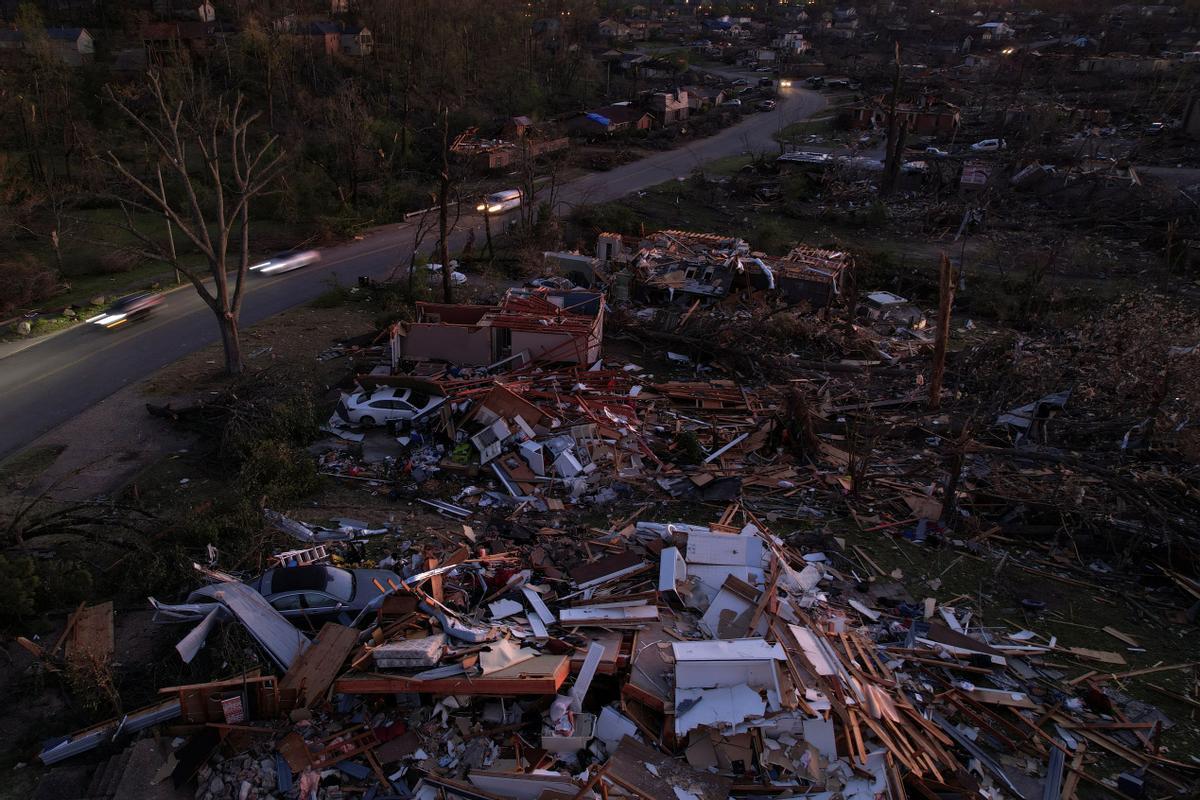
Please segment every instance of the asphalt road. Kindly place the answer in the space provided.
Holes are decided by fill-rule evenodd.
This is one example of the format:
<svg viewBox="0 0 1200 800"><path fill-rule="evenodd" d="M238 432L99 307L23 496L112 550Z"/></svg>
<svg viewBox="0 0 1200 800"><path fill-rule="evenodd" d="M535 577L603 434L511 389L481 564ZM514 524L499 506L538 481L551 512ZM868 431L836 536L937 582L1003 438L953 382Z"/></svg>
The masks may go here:
<svg viewBox="0 0 1200 800"><path fill-rule="evenodd" d="M185 289L169 293L166 305L145 321L109 331L85 325L37 341L0 359L0 458L6 457L125 386L218 339L214 315L193 291ZM798 87L781 89L779 107L773 112L755 113L713 136L677 149L655 154L607 172L586 175L559 188L559 207L610 201L673 178L684 177L706 161L747 152L779 152L771 135L782 126L820 112L827 103L821 95ZM407 264L413 244L414 223L381 227L362 240L324 250L321 263L279 276L252 279L244 296L241 323L245 327L317 297L336 280L344 285L353 284L359 276L384 279L397 263ZM462 220L450 243L450 250L462 249L470 228L475 227L477 242L482 241L482 219L474 217Z"/></svg>

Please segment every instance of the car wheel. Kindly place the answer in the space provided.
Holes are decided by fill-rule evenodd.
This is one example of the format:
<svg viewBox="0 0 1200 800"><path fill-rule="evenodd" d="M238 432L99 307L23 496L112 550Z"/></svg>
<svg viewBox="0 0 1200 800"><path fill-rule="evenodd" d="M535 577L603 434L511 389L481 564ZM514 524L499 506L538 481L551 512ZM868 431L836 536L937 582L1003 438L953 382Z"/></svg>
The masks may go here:
<svg viewBox="0 0 1200 800"><path fill-rule="evenodd" d="M370 428L375 426L376 422L374 418L370 416L364 416L360 418L360 423L362 427Z"/></svg>

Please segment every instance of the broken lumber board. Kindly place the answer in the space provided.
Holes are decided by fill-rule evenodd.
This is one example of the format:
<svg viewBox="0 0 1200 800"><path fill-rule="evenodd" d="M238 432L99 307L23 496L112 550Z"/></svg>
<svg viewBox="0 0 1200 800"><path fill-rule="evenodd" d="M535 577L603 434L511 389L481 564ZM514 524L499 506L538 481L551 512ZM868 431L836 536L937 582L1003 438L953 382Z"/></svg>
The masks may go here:
<svg viewBox="0 0 1200 800"><path fill-rule="evenodd" d="M86 601L81 601L73 613L69 614L63 630L55 642L53 646L47 653L51 656L55 655L65 643L74 630L80 614L86 606Z"/></svg>
<svg viewBox="0 0 1200 800"><path fill-rule="evenodd" d="M320 701L341 670L346 660L357 643L358 631L335 623L326 623L322 628L314 644L299 655L285 674L279 685L281 690L293 690L297 691L298 705L308 707Z"/></svg>
<svg viewBox="0 0 1200 800"><path fill-rule="evenodd" d="M112 602L106 602L98 605L83 608L72 615L73 622L68 622L68 626L72 628L66 642L65 656L68 662L74 662L80 659L91 659L101 663L107 662L112 656L115 648L114 625L114 612Z"/></svg>
<svg viewBox="0 0 1200 800"><path fill-rule="evenodd" d="M419 679L408 676L375 673L343 676L334 682L334 692L348 694L387 694L399 692L410 692L440 695L538 695L555 694L569 673L570 659L566 656L541 655L500 670L485 677L461 675L447 678Z"/></svg>
<svg viewBox="0 0 1200 800"><path fill-rule="evenodd" d="M876 575L883 576L887 574L883 569L870 558L860 546L856 545L852 545L852 549L862 558L865 564L876 571Z"/></svg>
<svg viewBox="0 0 1200 800"><path fill-rule="evenodd" d="M1133 648L1140 648L1141 646L1134 638L1118 630L1111 626L1106 626L1101 629L1107 634Z"/></svg>
<svg viewBox="0 0 1200 800"><path fill-rule="evenodd" d="M606 764L607 769L603 777L643 800L660 800L680 796L675 786L699 800L723 800L730 795L732 780L696 770L626 735Z"/></svg>
<svg viewBox="0 0 1200 800"><path fill-rule="evenodd" d="M1111 679L1122 679L1161 672L1172 671L1190 668L1200 665L1200 661L1163 666L1157 666L1133 670L1121 673L1100 673L1096 678Z"/></svg>
<svg viewBox="0 0 1200 800"><path fill-rule="evenodd" d="M1124 665L1128 663L1121 654L1107 651L1103 651L1080 647L1054 647L1054 652L1069 654L1079 658L1111 664Z"/></svg>

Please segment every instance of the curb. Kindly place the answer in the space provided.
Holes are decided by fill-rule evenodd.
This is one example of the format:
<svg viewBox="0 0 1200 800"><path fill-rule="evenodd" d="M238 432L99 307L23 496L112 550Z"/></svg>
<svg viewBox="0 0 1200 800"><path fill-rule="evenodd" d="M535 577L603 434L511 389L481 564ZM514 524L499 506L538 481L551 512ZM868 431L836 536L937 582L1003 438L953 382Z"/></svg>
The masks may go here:
<svg viewBox="0 0 1200 800"><path fill-rule="evenodd" d="M80 319L77 323L46 334L11 342L0 342L0 360L16 355L36 345L53 339L68 332L76 329L82 324L87 324ZM168 295L184 288L192 288L189 281L170 288L161 290L159 294ZM21 318L15 318L9 322L18 322Z"/></svg>

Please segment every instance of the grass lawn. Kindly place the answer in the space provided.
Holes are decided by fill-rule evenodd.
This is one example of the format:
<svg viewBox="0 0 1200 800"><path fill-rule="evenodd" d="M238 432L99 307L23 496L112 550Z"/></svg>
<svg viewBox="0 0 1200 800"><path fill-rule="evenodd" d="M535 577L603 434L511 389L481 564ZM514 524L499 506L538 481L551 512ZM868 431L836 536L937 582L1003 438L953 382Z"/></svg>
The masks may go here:
<svg viewBox="0 0 1200 800"><path fill-rule="evenodd" d="M78 213L74 221L63 226L62 277L66 290L37 305L32 310L51 311L82 304L97 296L116 296L147 288L172 286L176 282L173 270L164 264L122 252L120 248L136 246L138 238L121 228L125 218L118 209L90 209ZM251 239L254 256L294 247L311 236L311 228L274 220L259 220L251 224ZM48 264L53 263L53 253L45 240L19 242L13 255L19 259L31 257ZM166 243L168 229L160 216L142 214L134 218L140 229L149 238ZM174 230L175 244L183 264L203 266L203 258L179 231Z"/></svg>
<svg viewBox="0 0 1200 800"><path fill-rule="evenodd" d="M834 114L795 122L785 125L774 134L775 141L790 142L794 139L814 134L827 136L831 136L837 133Z"/></svg>

